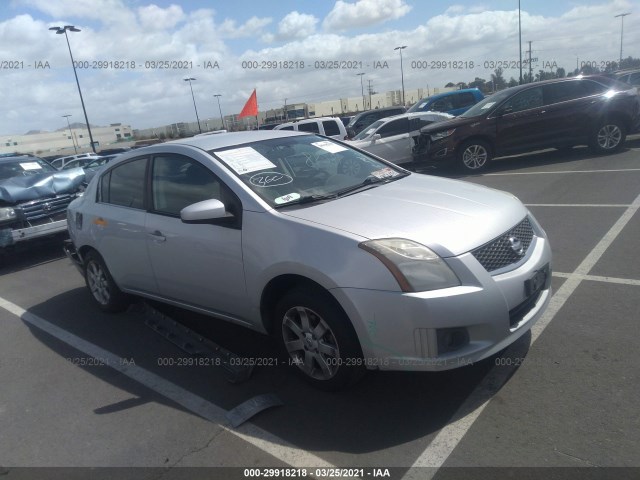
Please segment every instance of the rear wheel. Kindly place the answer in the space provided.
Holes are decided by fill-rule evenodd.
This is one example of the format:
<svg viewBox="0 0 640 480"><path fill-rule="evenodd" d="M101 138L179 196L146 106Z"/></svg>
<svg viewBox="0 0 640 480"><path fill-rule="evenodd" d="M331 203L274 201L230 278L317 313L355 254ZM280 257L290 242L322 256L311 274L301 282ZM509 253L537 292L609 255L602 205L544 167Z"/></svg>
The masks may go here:
<svg viewBox="0 0 640 480"><path fill-rule="evenodd" d="M612 153L618 151L624 144L626 137L626 130L622 122L616 119L611 119L600 123L593 133L590 142L591 149L598 153Z"/></svg>
<svg viewBox="0 0 640 480"><path fill-rule="evenodd" d="M110 274L102 258L97 252L93 251L87 254L84 259L85 275L85 281L93 299L101 310L108 312L120 312L126 309L130 302L129 296L125 294L118 288Z"/></svg>
<svg viewBox="0 0 640 480"><path fill-rule="evenodd" d="M461 170L470 173L475 173L484 170L492 157L491 147L485 142L481 140L472 140L463 144L458 153L458 165Z"/></svg>
<svg viewBox="0 0 640 480"><path fill-rule="evenodd" d="M288 355L290 364L296 367L296 371L317 388L330 391L338 390L356 382L365 373L365 369L361 351L357 338L348 318L328 293L318 288L296 288L286 294L278 303L276 310L276 332L281 345Z"/></svg>

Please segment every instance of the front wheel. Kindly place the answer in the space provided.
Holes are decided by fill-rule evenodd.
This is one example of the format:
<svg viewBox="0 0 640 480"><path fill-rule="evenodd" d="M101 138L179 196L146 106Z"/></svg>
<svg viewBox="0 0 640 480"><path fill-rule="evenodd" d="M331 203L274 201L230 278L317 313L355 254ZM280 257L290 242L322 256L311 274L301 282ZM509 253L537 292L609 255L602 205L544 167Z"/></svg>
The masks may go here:
<svg viewBox="0 0 640 480"><path fill-rule="evenodd" d="M592 150L598 153L612 153L618 151L624 144L626 137L626 130L624 126L620 121L613 119L600 123L593 133L590 142L590 146Z"/></svg>
<svg viewBox="0 0 640 480"><path fill-rule="evenodd" d="M277 332L281 346L288 353L289 361L308 382L323 390L332 391L341 389L357 381L365 372L362 354L357 338L348 318L330 294L320 289L298 288L287 293L278 303L276 308Z"/></svg>
<svg viewBox="0 0 640 480"><path fill-rule="evenodd" d="M492 156L491 148L486 142L479 140L472 140L463 144L458 153L458 165L461 170L470 173L476 173L485 169Z"/></svg>
<svg viewBox="0 0 640 480"><path fill-rule="evenodd" d="M93 299L101 310L112 313L124 311L130 303L128 295L124 294L116 285L100 255L96 252L92 251L86 255L84 260L85 274L85 281Z"/></svg>

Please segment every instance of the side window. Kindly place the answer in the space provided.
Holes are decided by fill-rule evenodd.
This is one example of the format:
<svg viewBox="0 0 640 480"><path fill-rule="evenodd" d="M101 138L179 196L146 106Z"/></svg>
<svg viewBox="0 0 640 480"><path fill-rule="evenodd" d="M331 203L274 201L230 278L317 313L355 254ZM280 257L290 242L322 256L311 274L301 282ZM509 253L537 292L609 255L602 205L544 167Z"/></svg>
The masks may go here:
<svg viewBox="0 0 640 480"><path fill-rule="evenodd" d="M391 121L387 123L376 132L381 135L381 138L384 138L392 136L401 134L408 133L409 123L407 118L403 118Z"/></svg>
<svg viewBox="0 0 640 480"><path fill-rule="evenodd" d="M288 126L280 128L280 130L294 130L294 127L292 126Z"/></svg>
<svg viewBox="0 0 640 480"><path fill-rule="evenodd" d="M469 92L464 92L453 96L454 98L455 108L462 108L474 105L476 102L475 98L473 94Z"/></svg>
<svg viewBox="0 0 640 480"><path fill-rule="evenodd" d="M640 84L640 72L638 72L630 75L628 82L630 85L639 86Z"/></svg>
<svg viewBox="0 0 640 480"><path fill-rule="evenodd" d="M155 212L177 216L183 208L194 203L210 199L218 199L224 202L221 193L221 183L213 173L196 161L184 156L175 154L167 154L154 157L152 172L152 193L153 203L152 208Z"/></svg>
<svg viewBox="0 0 640 480"><path fill-rule="evenodd" d="M444 98L437 100L432 104L429 110L433 111L442 112L446 112L454 109L451 96L449 96Z"/></svg>
<svg viewBox="0 0 640 480"><path fill-rule="evenodd" d="M315 133L319 133L319 130L318 123L314 121L315 122L299 123L298 126L298 131L311 132Z"/></svg>
<svg viewBox="0 0 640 480"><path fill-rule="evenodd" d="M608 89L608 87L596 82L589 80L584 79L584 80L579 81L581 92L581 96L589 96L598 94L606 92Z"/></svg>
<svg viewBox="0 0 640 480"><path fill-rule="evenodd" d="M510 113L514 113L543 106L543 102L542 87L536 87L527 90L516 95L505 103L503 109L511 109Z"/></svg>
<svg viewBox="0 0 640 480"><path fill-rule="evenodd" d="M336 135L340 135L340 130L338 126L336 121L331 120L327 120L322 122L323 127L325 132L325 135L329 136Z"/></svg>
<svg viewBox="0 0 640 480"><path fill-rule="evenodd" d="M139 158L119 165L101 178L101 193L100 200L105 203L133 208L144 209L144 190L146 169L148 158Z"/></svg>
<svg viewBox="0 0 640 480"><path fill-rule="evenodd" d="M573 81L567 81L569 82L564 82L547 85L543 87L545 104L553 104L568 101L586 96L582 88L580 88L579 82Z"/></svg>

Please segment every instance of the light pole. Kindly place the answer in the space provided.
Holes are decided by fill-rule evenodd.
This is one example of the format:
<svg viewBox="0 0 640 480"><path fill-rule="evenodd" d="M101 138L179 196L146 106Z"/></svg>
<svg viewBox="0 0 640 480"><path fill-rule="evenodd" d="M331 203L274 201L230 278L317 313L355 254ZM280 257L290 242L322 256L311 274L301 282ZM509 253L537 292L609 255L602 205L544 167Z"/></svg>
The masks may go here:
<svg viewBox="0 0 640 480"><path fill-rule="evenodd" d="M402 50L406 48L408 46L404 45L406 46L399 46L393 49L395 50L399 50L400 55L401 67L401 72L402 92L402 101L403 107L405 104L405 95L404 84L403 69Z"/></svg>
<svg viewBox="0 0 640 480"><path fill-rule="evenodd" d="M72 139L72 143L74 148L75 153L77 154L77 150L75 142L73 138L73 133L70 126L69 117L72 115L68 114L66 115L61 116L65 118L66 118L67 121L70 134L70 138Z"/></svg>
<svg viewBox="0 0 640 480"><path fill-rule="evenodd" d="M183 80L189 82L190 87L192 95L193 102L199 130L199 133L202 133L202 131L200 123L198 114L194 95L191 82L196 80L195 78L191 77L183 79Z"/></svg>
<svg viewBox="0 0 640 480"><path fill-rule="evenodd" d="M87 128L91 144L91 148L94 153L96 152L91 130L80 86L72 54L68 37L67 30L74 32L80 32L81 30L71 25L66 25L63 27L50 27L49 30L56 31L56 34L64 34L67 42L68 48L72 63L73 70L83 110Z"/></svg>
<svg viewBox="0 0 640 480"><path fill-rule="evenodd" d="M520 74L519 80L519 82L520 86L523 82L522 65L522 41L521 18L521 13L520 0L518 0L518 10L519 32L519 76Z"/></svg>
<svg viewBox="0 0 640 480"><path fill-rule="evenodd" d="M360 76L361 84L361 91L363 102L363 110L366 110L365 105L365 99L363 85L363 78L364 72L356 74L356 76Z"/></svg>
<svg viewBox="0 0 640 480"><path fill-rule="evenodd" d="M216 97L218 102L219 109L222 127L222 129L226 129L226 128L221 110L220 101L221 94L214 94L214 97Z"/></svg>
<svg viewBox="0 0 640 480"><path fill-rule="evenodd" d="M625 16L630 15L630 12L626 12L628 13L625 13L614 16L614 18L620 17L621 19L621 34L620 55L620 62L618 68L621 69L622 67L622 62L623 56L622 58L623 52L623 21Z"/></svg>

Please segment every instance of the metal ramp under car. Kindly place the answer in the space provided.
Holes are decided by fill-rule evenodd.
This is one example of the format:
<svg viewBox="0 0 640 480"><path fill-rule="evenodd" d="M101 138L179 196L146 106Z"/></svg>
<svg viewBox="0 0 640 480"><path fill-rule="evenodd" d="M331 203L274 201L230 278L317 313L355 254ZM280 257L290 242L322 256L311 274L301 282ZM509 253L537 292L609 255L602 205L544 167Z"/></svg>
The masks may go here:
<svg viewBox="0 0 640 480"><path fill-rule="evenodd" d="M207 364L221 367L226 380L233 384L243 383L249 379L253 371L254 362L244 361L242 357L226 349L183 325L174 319L158 310L144 300L131 307L131 311L142 316L146 325L185 352L195 357L210 359ZM244 402L227 412L226 418L233 427L237 427L258 413L268 408L283 405L282 401L274 394L262 394L254 397Z"/></svg>

